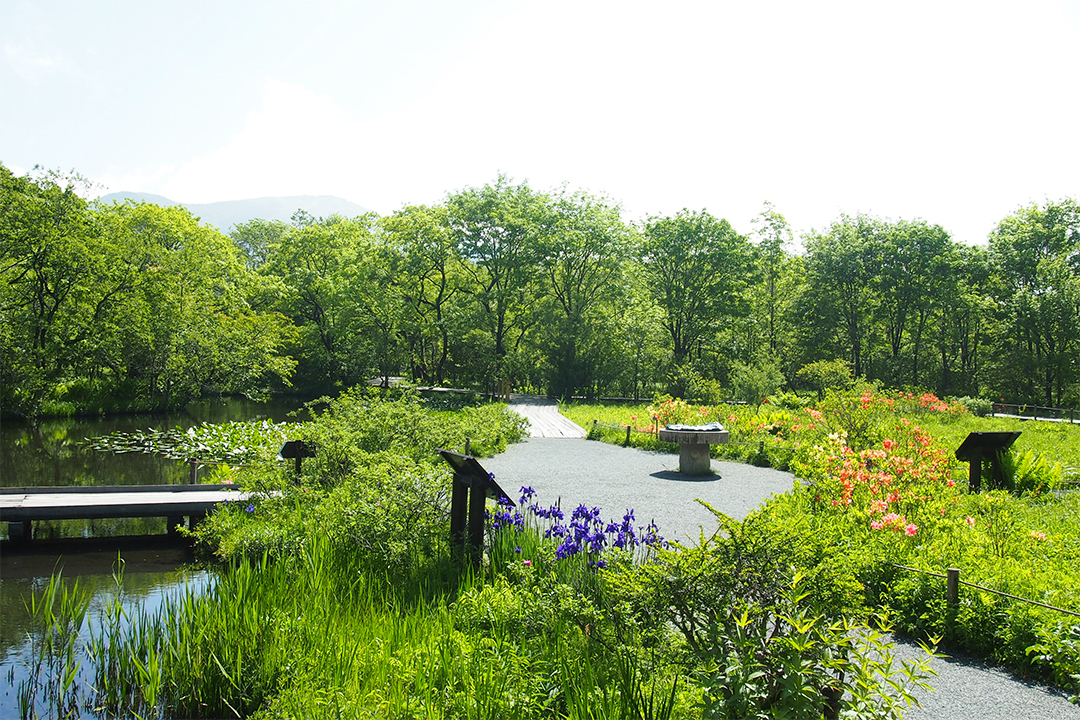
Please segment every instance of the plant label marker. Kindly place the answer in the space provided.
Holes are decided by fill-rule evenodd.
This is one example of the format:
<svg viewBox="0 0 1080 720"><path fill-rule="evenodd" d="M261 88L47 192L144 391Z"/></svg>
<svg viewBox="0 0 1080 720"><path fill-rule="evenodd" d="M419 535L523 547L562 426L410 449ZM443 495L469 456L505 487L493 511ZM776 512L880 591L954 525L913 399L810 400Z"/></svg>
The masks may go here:
<svg viewBox="0 0 1080 720"><path fill-rule="evenodd" d="M1004 479L1001 467L1001 454L1010 447L1021 433L1020 431L997 432L985 431L971 432L955 452L955 457L959 460L969 462L969 491L978 493L981 489L982 461L985 457L991 461L991 486L998 488L1004 488Z"/></svg>
<svg viewBox="0 0 1080 720"><path fill-rule="evenodd" d="M451 542L469 553L474 563L478 563L482 556L484 531L484 514L486 498L490 496L505 501L511 506L516 505L489 473L474 458L448 450L438 449L439 453L454 471L451 497L450 528Z"/></svg>
<svg viewBox="0 0 1080 720"><path fill-rule="evenodd" d="M284 459L295 459L295 470L298 483L301 476L301 469L302 459L308 457L316 457L316 448L314 444L299 440L292 440L285 442L280 451L280 456Z"/></svg>

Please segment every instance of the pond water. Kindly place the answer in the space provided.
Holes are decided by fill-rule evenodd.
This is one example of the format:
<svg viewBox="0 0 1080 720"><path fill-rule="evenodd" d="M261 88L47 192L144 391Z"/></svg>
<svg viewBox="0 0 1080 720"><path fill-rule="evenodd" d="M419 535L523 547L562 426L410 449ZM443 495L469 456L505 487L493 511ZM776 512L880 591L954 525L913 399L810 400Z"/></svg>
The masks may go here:
<svg viewBox="0 0 1080 720"><path fill-rule="evenodd" d="M91 592L90 603L76 648L76 656L83 661L74 682L83 700L90 700L95 671L83 649L91 634L102 626L102 611L115 595L117 589L114 574L122 565L125 608L140 605L153 612L168 595L188 585L200 588L210 582L210 572L193 568L190 547L166 536L151 537L105 538L33 541L30 545L6 547L0 560L0 718L21 717L19 695L34 672L35 657L30 636L34 625L27 607L33 595L40 597L48 585L50 576L58 570L67 583L77 576L79 588ZM58 708L52 707L39 694L36 713L40 717L54 717L63 714ZM71 717L92 717L83 706Z"/></svg>
<svg viewBox="0 0 1080 720"><path fill-rule="evenodd" d="M35 540L26 546L8 542L7 523L0 522L0 680L0 717L20 717L19 688L31 676L32 652L28 632L33 626L27 606L32 595L41 595L56 569L68 580L78 578L79 585L92 593L81 640L87 640L91 628L100 627L100 612L116 591L113 574L122 559L125 605L138 604L152 610L168 595L189 584L206 585L211 575L192 566L193 556L185 540L167 537L164 518L133 518L84 521L58 521L35 523ZM188 483L191 469L181 462L141 453L111 454L82 448L81 441L106 434L151 429L187 428L205 422L264 420L285 422L309 419L300 399L258 403L241 398L191 403L182 414L49 419L35 425L13 421L0 423L0 487ZM92 683L94 669L85 656L75 683ZM57 709L39 705L37 712L42 718L57 715Z"/></svg>
<svg viewBox="0 0 1080 720"><path fill-rule="evenodd" d="M0 426L0 487L78 485L154 484L184 483L188 481L188 469L183 463L140 453L116 455L80 448L79 441L116 432L130 432L149 429L187 428L205 422L215 423L267 419L278 423L308 418L291 416L293 412L303 407L303 401L287 399L261 403L239 397L190 404L183 412L171 414L137 414L113 416L48 419L37 425L6 419Z"/></svg>
<svg viewBox="0 0 1080 720"><path fill-rule="evenodd" d="M257 421L289 422L309 419L302 400L286 398L263 403L239 397L189 404L184 412L166 415L138 414L117 416L47 419L37 425L7 420L0 424L0 487L95 485L140 485L181 484L190 482L190 467L183 462L145 453L112 454L81 447L81 441L115 432L130 432L151 429L187 428L204 422ZM85 521L66 520L36 523L34 537L47 538L154 534L166 532L163 518L128 518ZM197 477L203 480L214 468L201 465ZM8 539L7 523L0 522L0 539Z"/></svg>

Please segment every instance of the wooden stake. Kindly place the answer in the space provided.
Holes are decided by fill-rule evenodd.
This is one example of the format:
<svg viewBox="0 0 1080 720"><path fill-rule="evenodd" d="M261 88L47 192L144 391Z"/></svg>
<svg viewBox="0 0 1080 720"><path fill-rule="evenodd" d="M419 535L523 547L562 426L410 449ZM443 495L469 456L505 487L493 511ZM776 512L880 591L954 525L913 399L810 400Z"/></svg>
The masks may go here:
<svg viewBox="0 0 1080 720"><path fill-rule="evenodd" d="M946 591L948 608L955 610L958 608L959 600L959 580L960 570L957 568L948 568L946 577L947 581L947 586Z"/></svg>

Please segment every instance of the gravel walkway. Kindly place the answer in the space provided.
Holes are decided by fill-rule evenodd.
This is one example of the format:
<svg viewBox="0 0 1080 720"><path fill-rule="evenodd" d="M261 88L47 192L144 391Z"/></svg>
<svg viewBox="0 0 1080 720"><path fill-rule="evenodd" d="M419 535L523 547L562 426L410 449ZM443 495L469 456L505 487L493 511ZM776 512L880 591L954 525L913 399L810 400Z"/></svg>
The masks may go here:
<svg viewBox="0 0 1080 720"><path fill-rule="evenodd" d="M581 439L555 438L530 438L511 446L501 455L481 461L482 465L495 476L501 487L516 500L520 486L529 485L537 491L539 502L548 505L560 500L564 510L582 504L602 507L604 519L619 520L628 508L633 508L640 525L654 519L666 538L697 541L702 526L708 534L717 528L711 513L693 500L700 497L721 512L741 519L770 495L792 489L793 475L775 470L712 460L714 475L689 477L678 473L679 455L645 451Z"/></svg>
<svg viewBox="0 0 1080 720"><path fill-rule="evenodd" d="M690 479L678 473L678 456L615 446L589 440L537 437L509 446L505 453L480 463L495 475L498 482L516 501L520 485L531 485L544 505L560 500L564 510L582 504L601 507L605 518L619 519L627 508L633 508L640 526L654 518L665 538L697 541L702 530L710 534L717 526L711 514L694 500L698 497L725 513L741 520L771 494L787 492L793 486L794 476L776 470L713 460L714 476ZM930 681L936 692L919 692L920 707L909 710L904 716L910 720L957 718L964 720L1080 720L1080 706L1070 704L1062 693L1020 681L1007 672L973 660L959 657L935 659L932 665L939 675ZM917 646L900 641L896 654L903 659L917 657Z"/></svg>

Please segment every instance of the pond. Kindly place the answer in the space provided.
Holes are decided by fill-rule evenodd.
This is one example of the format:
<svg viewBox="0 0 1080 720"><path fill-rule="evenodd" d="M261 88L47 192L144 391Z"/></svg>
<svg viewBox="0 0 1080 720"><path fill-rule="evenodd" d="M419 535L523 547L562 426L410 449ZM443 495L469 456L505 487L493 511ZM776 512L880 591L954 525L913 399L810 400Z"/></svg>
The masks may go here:
<svg viewBox="0 0 1080 720"><path fill-rule="evenodd" d="M77 577L80 588L90 593L90 603L75 651L83 660L74 682L84 699L90 699L95 670L82 649L91 634L102 626L102 612L118 591L114 574L122 568L124 607L130 609L138 604L152 611L160 605L164 598L188 585L200 589L212 580L210 572L193 568L190 548L165 536L136 538L103 538L36 541L30 545L6 548L0 560L0 689L0 717L20 717L20 693L35 674L36 657L31 636L34 624L27 606L33 596L41 597L49 583L50 576L57 571L68 584ZM39 691L36 714L42 718L62 715L58 708L50 707ZM70 717L92 717L82 708ZM36 677L48 677L47 668Z"/></svg>
<svg viewBox="0 0 1080 720"><path fill-rule="evenodd" d="M0 536L4 541L0 567L0 717L20 717L19 690L32 675L34 657L29 633L33 625L27 606L32 596L41 596L57 569L67 582L77 578L80 586L92 593L79 645L87 639L91 630L101 625L101 612L117 591L113 573L122 566L125 607L141 605L153 611L168 595L186 586L206 586L212 575L194 567L191 550L184 540L167 537L164 518L132 518L85 521L57 521L37 523L34 541L25 547L8 542L7 523L0 522ZM5 420L0 427L0 487L188 483L189 467L181 462L143 453L111 454L83 448L81 441L115 432L185 428L204 423L256 420L287 422L308 419L301 399L258 403L241 398L192 403L181 414L49 419L37 425ZM95 669L85 658L75 682L90 687ZM42 718L60 714L58 709L39 704L37 712ZM82 708L73 717L92 716Z"/></svg>
<svg viewBox="0 0 1080 720"><path fill-rule="evenodd" d="M309 419L302 400L289 398L257 403L242 397L191 403L184 412L167 415L136 414L117 416L47 419L37 425L7 420L0 424L0 487L95 485L141 485L182 484L190 481L190 467L183 462L143 453L112 454L81 447L83 440L116 432L132 432L150 429L188 428L204 422L217 423L234 421L265 420L284 422ZM35 537L44 538L154 534L166 532L163 518L128 518L85 521L64 520L38 523L35 528ZM0 522L0 539L8 539L7 523ZM204 466L199 469L199 479L203 479L213 468Z"/></svg>

